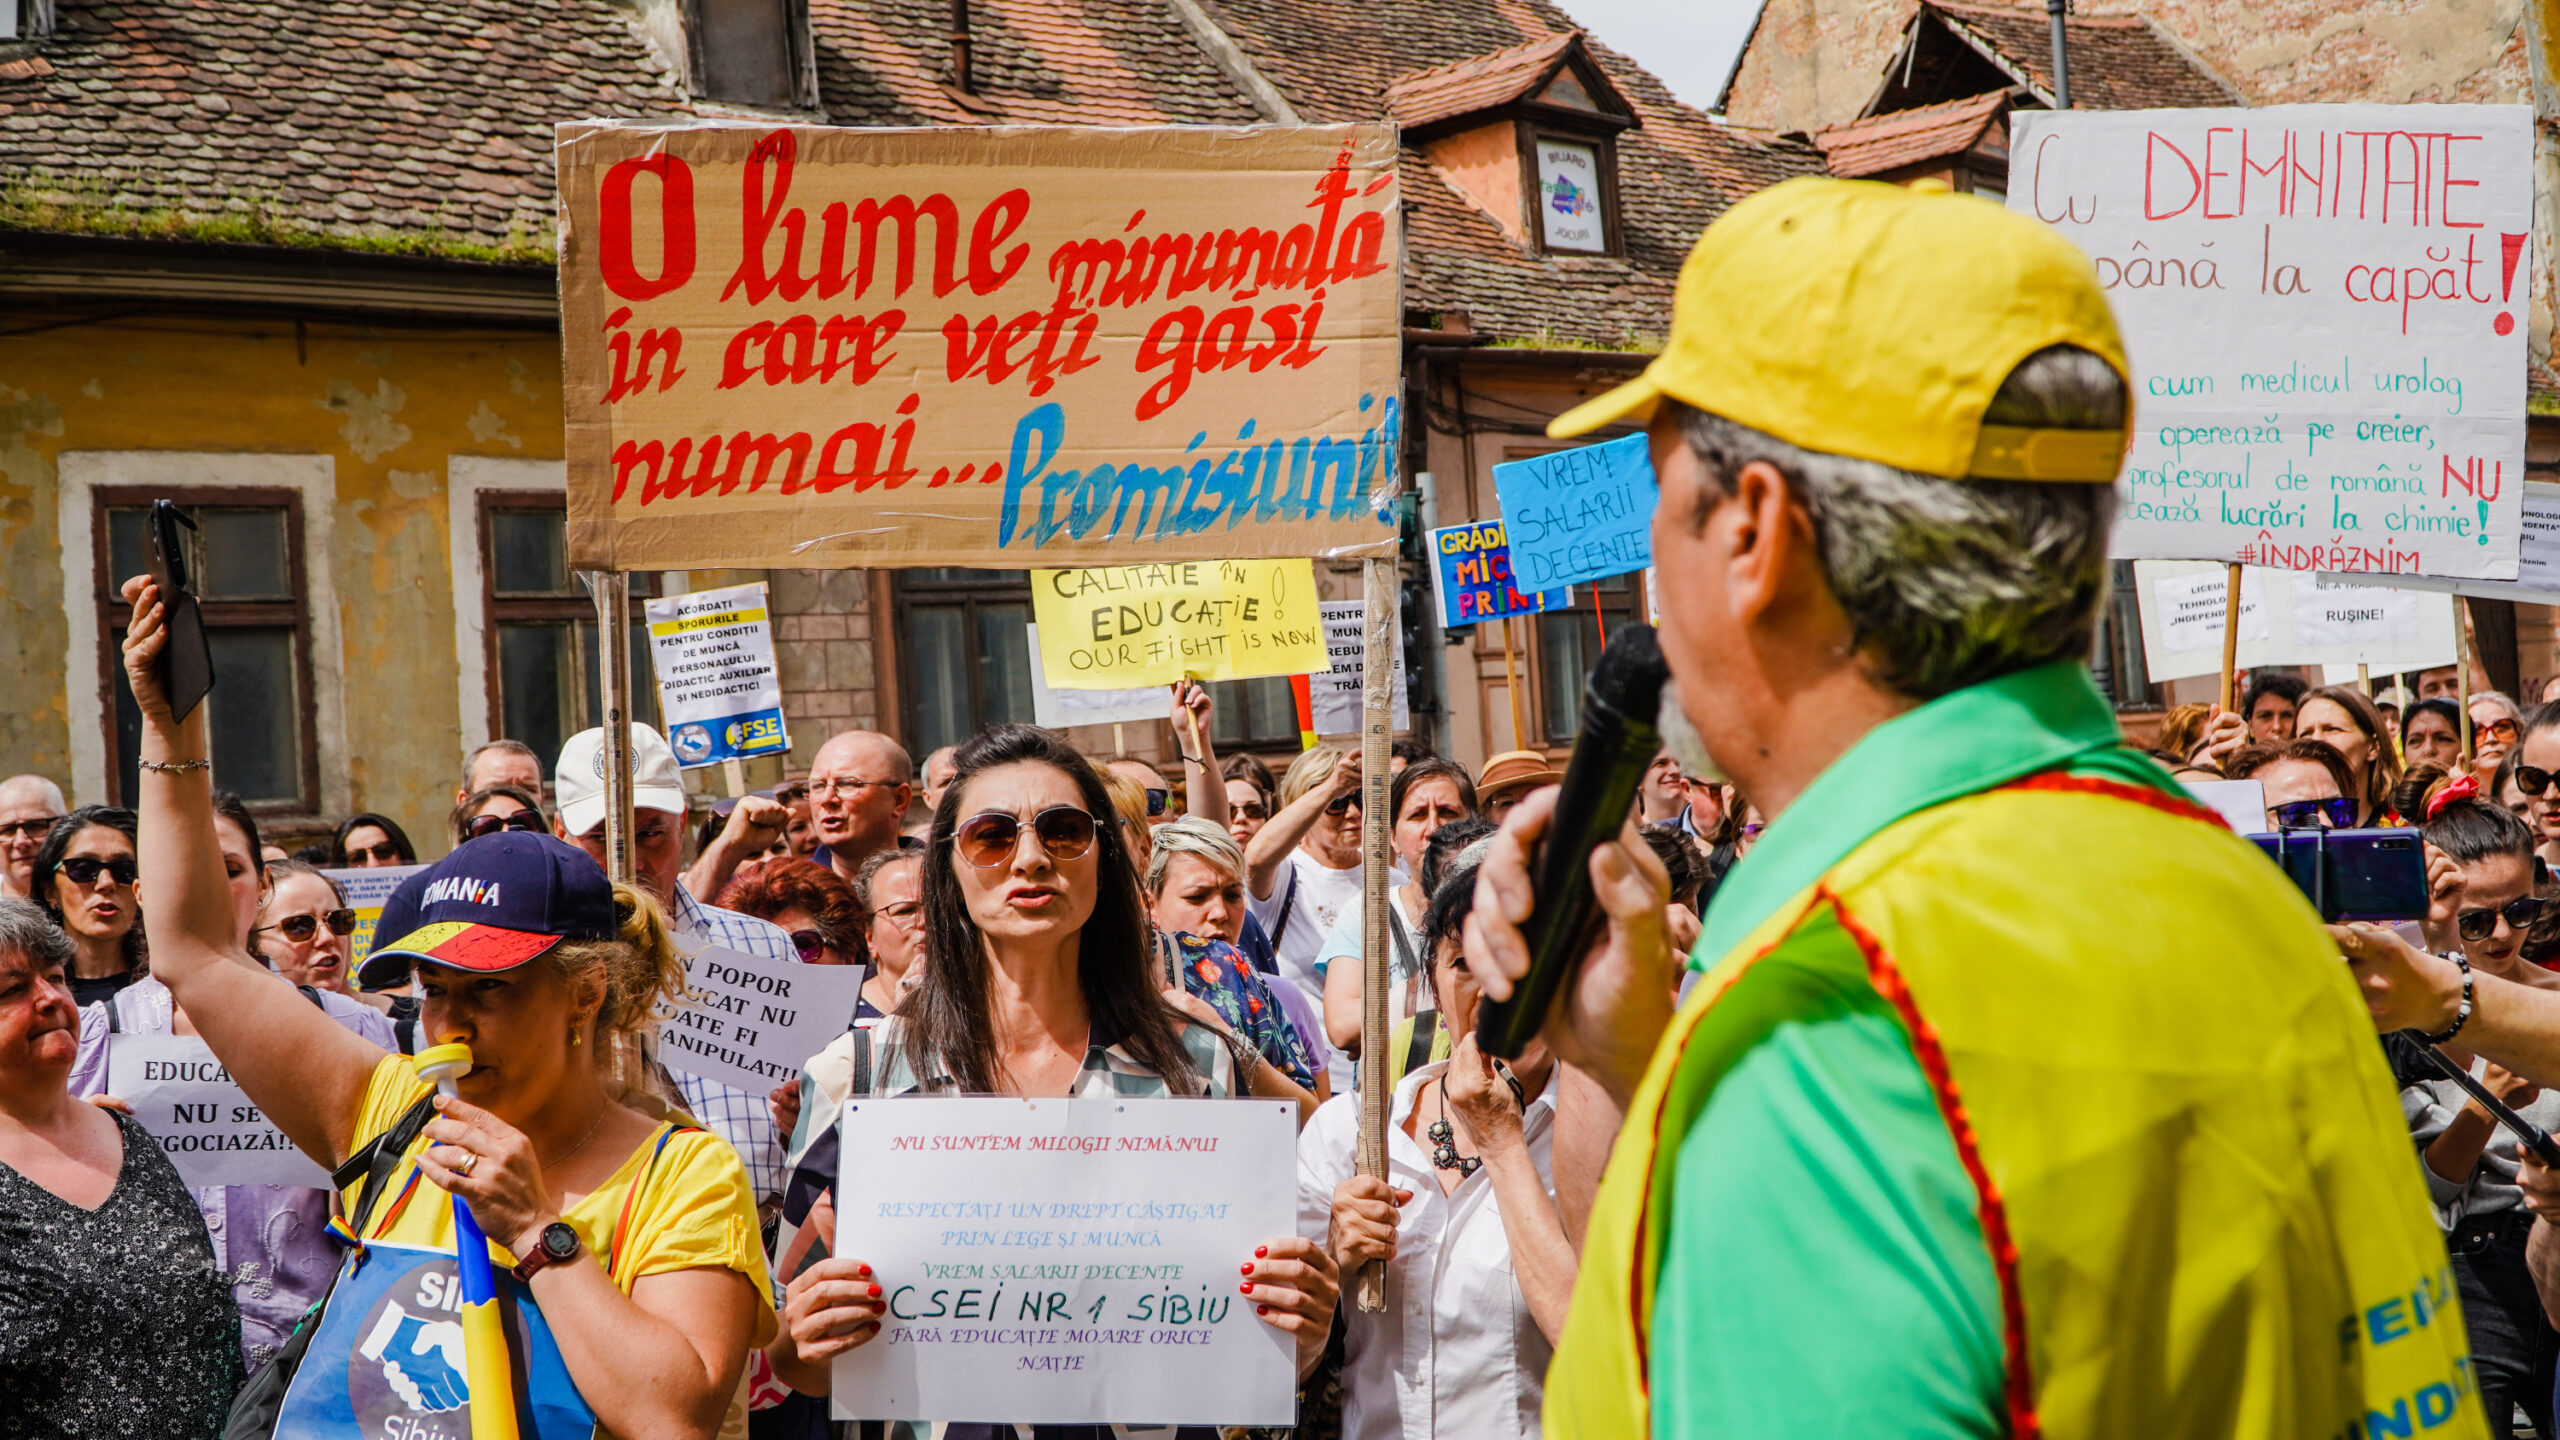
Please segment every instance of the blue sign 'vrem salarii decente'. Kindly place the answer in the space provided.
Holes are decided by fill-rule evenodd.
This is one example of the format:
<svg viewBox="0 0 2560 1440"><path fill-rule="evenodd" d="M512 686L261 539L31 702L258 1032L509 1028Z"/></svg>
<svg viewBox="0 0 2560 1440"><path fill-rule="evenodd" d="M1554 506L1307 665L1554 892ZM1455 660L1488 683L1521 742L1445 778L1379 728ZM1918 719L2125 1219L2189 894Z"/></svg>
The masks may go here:
<svg viewBox="0 0 2560 1440"><path fill-rule="evenodd" d="M1638 434L1492 467L1508 541L1513 583L1525 591L1588 582L1641 570L1651 564L1649 528L1658 488L1650 463L1647 436Z"/></svg>
<svg viewBox="0 0 2560 1440"><path fill-rule="evenodd" d="M1503 521L1486 519L1429 531L1435 590L1443 629L1452 629L1510 617L1571 608L1570 587L1546 591L1523 591L1515 585Z"/></svg>

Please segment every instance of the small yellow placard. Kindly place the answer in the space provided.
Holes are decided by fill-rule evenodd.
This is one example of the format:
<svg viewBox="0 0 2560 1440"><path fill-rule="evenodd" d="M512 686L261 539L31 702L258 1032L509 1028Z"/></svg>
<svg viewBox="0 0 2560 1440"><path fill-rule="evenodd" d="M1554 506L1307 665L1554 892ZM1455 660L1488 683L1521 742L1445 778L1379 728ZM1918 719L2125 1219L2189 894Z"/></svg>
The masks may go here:
<svg viewBox="0 0 2560 1440"><path fill-rule="evenodd" d="M1311 559L1229 560L1030 572L1044 676L1051 689L1124 689L1188 679L1219 680L1322 672L1329 665Z"/></svg>

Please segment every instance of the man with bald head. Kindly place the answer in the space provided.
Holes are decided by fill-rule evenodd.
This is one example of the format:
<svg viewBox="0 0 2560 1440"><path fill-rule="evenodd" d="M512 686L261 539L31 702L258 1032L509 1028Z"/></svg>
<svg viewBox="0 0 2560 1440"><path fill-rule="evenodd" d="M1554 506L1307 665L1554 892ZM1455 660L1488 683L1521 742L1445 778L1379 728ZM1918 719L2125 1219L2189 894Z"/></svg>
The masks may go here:
<svg viewBox="0 0 2560 1440"><path fill-rule="evenodd" d="M808 858L826 865L851 884L870 855L895 845L914 792L914 767L910 756L898 742L876 731L852 730L833 735L817 752L808 781L811 819L820 844Z"/></svg>
<svg viewBox="0 0 2560 1440"><path fill-rule="evenodd" d="M0 782L0 897L29 901L32 863L54 821L66 814L65 797L56 783L41 775L21 774Z"/></svg>

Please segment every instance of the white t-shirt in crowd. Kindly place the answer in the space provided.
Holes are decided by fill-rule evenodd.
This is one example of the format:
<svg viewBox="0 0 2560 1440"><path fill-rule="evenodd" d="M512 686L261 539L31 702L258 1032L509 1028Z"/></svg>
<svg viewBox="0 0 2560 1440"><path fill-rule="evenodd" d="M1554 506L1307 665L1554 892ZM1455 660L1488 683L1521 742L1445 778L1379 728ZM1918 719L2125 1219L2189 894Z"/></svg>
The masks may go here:
<svg viewBox="0 0 2560 1440"><path fill-rule="evenodd" d="M1274 872L1270 896L1248 896L1248 910L1274 939L1279 976L1295 984L1321 1007L1322 985L1315 967L1326 937L1345 914L1358 914L1363 887L1364 866L1336 870L1325 866L1301 847L1290 850L1286 864Z"/></svg>
<svg viewBox="0 0 2560 1440"><path fill-rule="evenodd" d="M1552 1352L1518 1286L1490 1172L1481 1170L1444 1194L1426 1150L1403 1128L1420 1091L1448 1069L1446 1060L1415 1069L1396 1087L1387 1134L1390 1183L1415 1197L1398 1211L1397 1255L1389 1264L1388 1309L1372 1316L1345 1304L1343 1440L1401 1440L1405 1437L1464 1437L1468 1440L1535 1440L1541 1433L1543 1380ZM1347 1093L1328 1101L1307 1124L1298 1145L1298 1214L1300 1235L1322 1244L1327 1237L1333 1191L1355 1172L1359 1096ZM1530 1101L1523 1118L1525 1145L1552 1199L1551 1145L1556 1087L1552 1071L1546 1090Z"/></svg>

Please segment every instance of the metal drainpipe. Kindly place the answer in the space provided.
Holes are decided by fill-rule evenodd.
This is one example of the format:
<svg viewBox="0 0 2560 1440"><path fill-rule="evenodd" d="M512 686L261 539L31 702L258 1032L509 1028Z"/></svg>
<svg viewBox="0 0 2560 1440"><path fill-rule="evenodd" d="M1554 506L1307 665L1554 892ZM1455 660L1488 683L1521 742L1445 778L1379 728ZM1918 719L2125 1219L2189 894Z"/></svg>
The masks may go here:
<svg viewBox="0 0 2560 1440"><path fill-rule="evenodd" d="M2054 108L2067 111L2071 106L2066 47L2066 21L2069 0L2046 0L2051 36L2054 83Z"/></svg>

